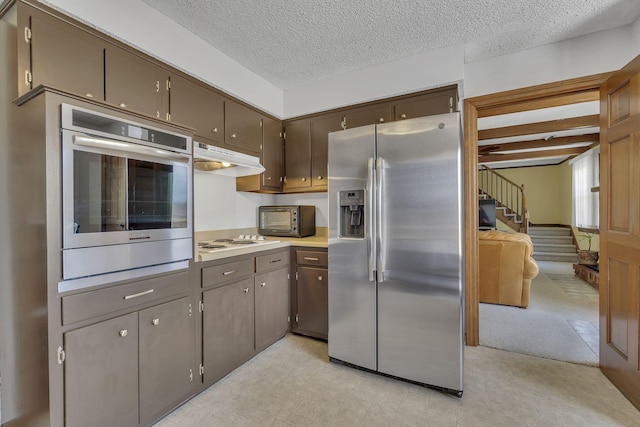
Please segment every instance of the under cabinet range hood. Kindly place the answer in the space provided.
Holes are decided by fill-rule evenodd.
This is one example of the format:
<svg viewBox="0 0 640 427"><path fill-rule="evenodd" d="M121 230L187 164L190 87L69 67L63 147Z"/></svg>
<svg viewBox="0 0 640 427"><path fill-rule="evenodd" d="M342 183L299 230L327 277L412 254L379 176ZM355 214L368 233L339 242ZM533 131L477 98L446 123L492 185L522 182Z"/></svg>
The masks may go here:
<svg viewBox="0 0 640 427"><path fill-rule="evenodd" d="M198 142L194 142L193 155L194 168L198 170L211 172L223 175L236 177L260 174L266 169L261 165L258 157L253 156Z"/></svg>

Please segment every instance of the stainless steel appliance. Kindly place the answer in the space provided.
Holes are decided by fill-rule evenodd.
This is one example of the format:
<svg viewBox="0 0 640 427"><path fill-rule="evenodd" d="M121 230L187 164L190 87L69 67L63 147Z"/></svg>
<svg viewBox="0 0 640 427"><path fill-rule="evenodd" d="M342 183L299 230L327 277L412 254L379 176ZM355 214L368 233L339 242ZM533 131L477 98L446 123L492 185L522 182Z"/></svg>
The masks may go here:
<svg viewBox="0 0 640 427"><path fill-rule="evenodd" d="M202 143L196 142L193 149L194 159L194 167L199 170L206 171L223 175L239 177L260 174L266 169L261 165L258 157L249 155Z"/></svg>
<svg viewBox="0 0 640 427"><path fill-rule="evenodd" d="M462 396L463 387L463 315L464 311L462 178L460 118L458 112L339 131L329 134L329 275L329 355L331 359L436 388Z"/></svg>
<svg viewBox="0 0 640 427"><path fill-rule="evenodd" d="M191 259L193 251L192 234L192 174L191 137L154 128L63 103L61 112L62 130L62 187L63 279L67 280L152 266Z"/></svg>
<svg viewBox="0 0 640 427"><path fill-rule="evenodd" d="M316 232L315 215L316 206L294 205L287 206L259 206L259 234L266 236L299 237L314 236Z"/></svg>

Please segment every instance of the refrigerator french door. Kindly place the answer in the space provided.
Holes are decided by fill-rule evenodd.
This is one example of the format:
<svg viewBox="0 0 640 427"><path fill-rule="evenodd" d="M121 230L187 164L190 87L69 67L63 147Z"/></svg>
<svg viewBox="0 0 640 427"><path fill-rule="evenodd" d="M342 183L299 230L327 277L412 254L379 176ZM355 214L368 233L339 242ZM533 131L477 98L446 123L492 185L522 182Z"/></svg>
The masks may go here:
<svg viewBox="0 0 640 427"><path fill-rule="evenodd" d="M451 113L334 132L329 135L329 335L328 344L330 359L407 380L438 388L461 396L463 385L463 334L464 306L461 130L459 113Z"/></svg>

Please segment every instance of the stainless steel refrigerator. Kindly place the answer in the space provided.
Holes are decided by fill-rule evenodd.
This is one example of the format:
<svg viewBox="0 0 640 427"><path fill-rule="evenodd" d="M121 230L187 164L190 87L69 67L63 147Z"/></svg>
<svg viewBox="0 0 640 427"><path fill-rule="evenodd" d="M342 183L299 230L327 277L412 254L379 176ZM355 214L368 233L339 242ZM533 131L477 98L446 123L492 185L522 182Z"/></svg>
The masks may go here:
<svg viewBox="0 0 640 427"><path fill-rule="evenodd" d="M328 346L330 359L384 374L434 387L461 396L463 388L463 359L464 297L462 143L459 112L338 131L329 135L329 250L329 331Z"/></svg>

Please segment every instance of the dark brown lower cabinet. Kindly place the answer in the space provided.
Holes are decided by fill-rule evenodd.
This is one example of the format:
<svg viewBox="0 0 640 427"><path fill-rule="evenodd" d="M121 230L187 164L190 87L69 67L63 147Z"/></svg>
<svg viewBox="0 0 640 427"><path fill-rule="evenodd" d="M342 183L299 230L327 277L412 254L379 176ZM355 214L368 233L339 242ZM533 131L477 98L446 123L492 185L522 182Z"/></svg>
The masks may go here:
<svg viewBox="0 0 640 427"><path fill-rule="evenodd" d="M192 336L189 332L191 319L189 308L189 297L180 299L139 311L139 373L140 417L141 423L145 424L156 419L158 415L176 405L189 394L194 375L191 366L192 349L194 345Z"/></svg>
<svg viewBox="0 0 640 427"><path fill-rule="evenodd" d="M261 350L272 344L285 334L286 334L289 328L289 311L290 307L289 296L289 282L288 277L289 271L289 267L284 267L271 272L260 274L255 277L255 331L256 349Z"/></svg>
<svg viewBox="0 0 640 427"><path fill-rule="evenodd" d="M189 297L180 299L64 333L65 349L65 425L69 427L78 426L136 426L140 423L146 425L190 395L192 378L191 363L193 343L190 332Z"/></svg>
<svg viewBox="0 0 640 427"><path fill-rule="evenodd" d="M202 299L202 343L203 385L208 387L281 338L289 331L290 310L289 285L289 249L262 252L255 256L247 255L229 258L207 264L201 269Z"/></svg>
<svg viewBox="0 0 640 427"><path fill-rule="evenodd" d="M294 267L296 280L295 291L295 300L291 310L295 315L292 331L301 334L328 340L328 317L327 250L320 248L302 248L296 250L292 258L296 263Z"/></svg>
<svg viewBox="0 0 640 427"><path fill-rule="evenodd" d="M297 293L298 311L297 322L299 331L324 339L328 339L328 299L327 268L303 267L298 267Z"/></svg>
<svg viewBox="0 0 640 427"><path fill-rule="evenodd" d="M203 378L204 385L209 385L215 382L240 365L253 355L254 347L254 277L243 280L203 292L203 302L204 306L202 322L203 340L203 364L205 368Z"/></svg>
<svg viewBox="0 0 640 427"><path fill-rule="evenodd" d="M65 423L66 427L133 426L138 425L138 313L133 313L69 332L64 335L66 352L65 371Z"/></svg>

